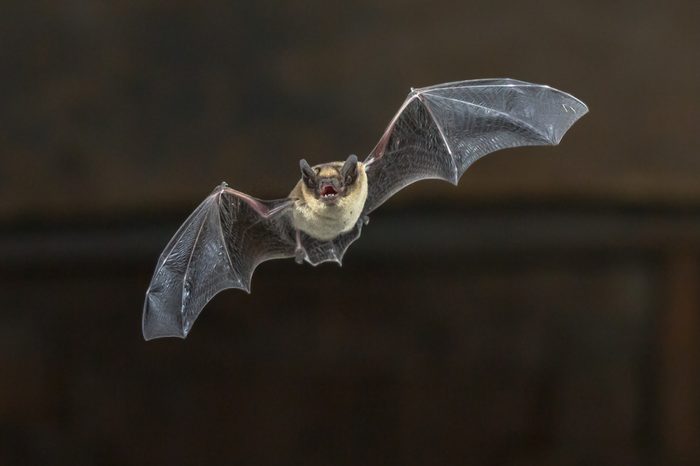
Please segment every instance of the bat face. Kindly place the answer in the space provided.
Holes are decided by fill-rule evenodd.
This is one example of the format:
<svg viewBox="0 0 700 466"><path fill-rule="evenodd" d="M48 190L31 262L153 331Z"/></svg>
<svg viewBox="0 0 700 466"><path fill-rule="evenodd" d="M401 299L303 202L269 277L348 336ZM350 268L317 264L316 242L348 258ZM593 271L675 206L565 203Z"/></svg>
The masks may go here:
<svg viewBox="0 0 700 466"><path fill-rule="evenodd" d="M344 162L334 162L318 165L312 168L303 158L300 162L300 166L302 174L302 193L306 199L312 198L323 203L325 206L337 206L341 199L352 195L357 189L356 182L358 178L358 164L356 155L352 155Z"/></svg>

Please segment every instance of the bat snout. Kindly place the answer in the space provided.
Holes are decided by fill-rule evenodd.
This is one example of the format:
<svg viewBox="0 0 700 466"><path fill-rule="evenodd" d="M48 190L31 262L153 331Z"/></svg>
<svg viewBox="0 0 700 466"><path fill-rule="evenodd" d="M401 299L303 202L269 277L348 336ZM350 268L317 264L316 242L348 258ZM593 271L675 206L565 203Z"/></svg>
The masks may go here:
<svg viewBox="0 0 700 466"><path fill-rule="evenodd" d="M321 179L318 185L317 196L323 201L327 203L334 203L344 190L340 182L337 178L324 178L326 179Z"/></svg>
<svg viewBox="0 0 700 466"><path fill-rule="evenodd" d="M331 185L326 185L321 188L321 195L323 196L332 195L336 195L337 193L336 189Z"/></svg>

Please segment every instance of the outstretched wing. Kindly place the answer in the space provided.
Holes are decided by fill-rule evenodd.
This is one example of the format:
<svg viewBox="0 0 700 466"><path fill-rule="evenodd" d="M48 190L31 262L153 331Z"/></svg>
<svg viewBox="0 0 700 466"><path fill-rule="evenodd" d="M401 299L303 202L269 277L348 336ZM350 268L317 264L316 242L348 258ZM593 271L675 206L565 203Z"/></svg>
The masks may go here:
<svg viewBox="0 0 700 466"><path fill-rule="evenodd" d="M509 79L485 79L450 83L412 90L399 111L392 120L379 142L364 162L367 169L369 194L363 213L368 214L401 189L418 180L432 178L443 179L455 184L470 165L486 154L504 148L533 145L556 145L571 126L588 111L585 104L571 95L547 86Z"/></svg>
<svg viewBox="0 0 700 466"><path fill-rule="evenodd" d="M252 275L257 265L266 260L293 257L295 246L294 232L287 211L291 204L291 200L262 201L231 189L225 183L218 187L200 204L179 229L161 254L145 298L142 327L144 339L172 336L185 338L205 304L225 288L238 288L249 292Z"/></svg>

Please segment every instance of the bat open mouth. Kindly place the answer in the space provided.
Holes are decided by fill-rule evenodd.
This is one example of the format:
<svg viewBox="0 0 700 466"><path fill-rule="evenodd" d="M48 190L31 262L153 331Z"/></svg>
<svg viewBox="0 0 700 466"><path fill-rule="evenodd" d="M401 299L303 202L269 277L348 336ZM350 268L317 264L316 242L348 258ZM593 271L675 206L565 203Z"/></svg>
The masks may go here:
<svg viewBox="0 0 700 466"><path fill-rule="evenodd" d="M327 185L323 187L321 191L321 195L324 196L336 195L337 193L333 186L329 185Z"/></svg>
<svg viewBox="0 0 700 466"><path fill-rule="evenodd" d="M339 197L340 193L337 188L330 183L322 183L318 190L318 197L323 201L328 203L332 203L336 201Z"/></svg>
<svg viewBox="0 0 700 466"><path fill-rule="evenodd" d="M334 197L338 195L338 191L336 191L334 187L328 184L326 185L321 187L321 197L328 198Z"/></svg>

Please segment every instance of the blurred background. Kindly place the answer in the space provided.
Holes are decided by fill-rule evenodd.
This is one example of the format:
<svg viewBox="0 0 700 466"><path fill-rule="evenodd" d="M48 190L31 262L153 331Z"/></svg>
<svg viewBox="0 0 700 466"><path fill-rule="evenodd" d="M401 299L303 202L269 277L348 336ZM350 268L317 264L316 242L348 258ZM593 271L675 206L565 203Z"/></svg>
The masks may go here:
<svg viewBox="0 0 700 466"><path fill-rule="evenodd" d="M414 1L192 2L10 1L0 7L0 438L0 464L149 465L700 465L700 150L698 98L700 35L697 1ZM211 301L187 339L142 340L140 325L143 299L159 252L190 211L221 181L264 199L285 196L299 177L297 161L305 156L312 164L369 153L411 87L485 77L510 77L554 86L580 97L591 108L557 147L506 149L477 162L457 186L432 181L410 186L375 213L362 238L349 249L344 265L298 266L291 260L264 263L255 274L252 295L228 289Z"/></svg>

